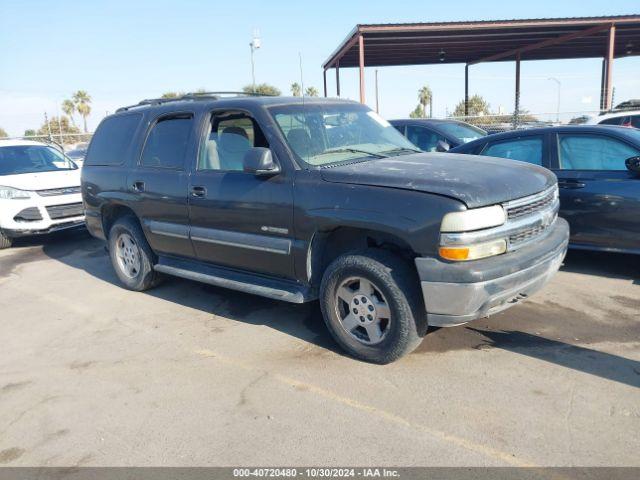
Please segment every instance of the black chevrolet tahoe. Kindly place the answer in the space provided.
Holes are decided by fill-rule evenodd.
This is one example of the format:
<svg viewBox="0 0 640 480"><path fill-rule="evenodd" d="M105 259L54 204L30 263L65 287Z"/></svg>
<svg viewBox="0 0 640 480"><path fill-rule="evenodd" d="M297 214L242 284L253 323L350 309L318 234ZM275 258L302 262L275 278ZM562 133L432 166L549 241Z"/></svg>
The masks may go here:
<svg viewBox="0 0 640 480"><path fill-rule="evenodd" d="M153 287L167 274L295 303L319 300L326 325L338 344L357 359L386 364L415 349L430 326L454 326L498 312L524 299L543 286L558 269L567 251L568 224L558 216L558 193L555 175L546 169L529 164L487 157L420 152L388 123L364 105L344 100L201 94L169 100L146 100L103 119L91 141L82 172L82 189L87 225L93 235L106 241L116 275L127 289L142 291Z"/></svg>

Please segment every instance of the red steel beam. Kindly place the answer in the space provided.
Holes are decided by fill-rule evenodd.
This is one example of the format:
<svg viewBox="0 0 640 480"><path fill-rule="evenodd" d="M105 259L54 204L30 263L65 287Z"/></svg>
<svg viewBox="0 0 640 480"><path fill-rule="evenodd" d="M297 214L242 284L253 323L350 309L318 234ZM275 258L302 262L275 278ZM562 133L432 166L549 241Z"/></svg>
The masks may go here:
<svg viewBox="0 0 640 480"><path fill-rule="evenodd" d="M609 33L607 55L607 64L606 85L605 110L610 110L612 107L612 77L613 61L615 53L615 39L616 29L615 24L612 24L609 29Z"/></svg>
<svg viewBox="0 0 640 480"><path fill-rule="evenodd" d="M358 37L359 55L359 70L360 92L360 103L365 104L365 89L364 66L364 41L363 36L361 33Z"/></svg>

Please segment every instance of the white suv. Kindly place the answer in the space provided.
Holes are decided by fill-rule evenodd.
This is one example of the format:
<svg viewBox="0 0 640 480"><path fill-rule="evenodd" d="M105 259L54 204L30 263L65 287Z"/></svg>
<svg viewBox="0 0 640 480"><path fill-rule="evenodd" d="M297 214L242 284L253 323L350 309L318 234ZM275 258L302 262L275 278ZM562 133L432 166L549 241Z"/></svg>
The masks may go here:
<svg viewBox="0 0 640 480"><path fill-rule="evenodd" d="M11 246L13 239L17 237L41 234L84 225L84 212L80 190L80 171L76 164L55 148L39 142L20 140L0 140L0 249Z"/></svg>
<svg viewBox="0 0 640 480"><path fill-rule="evenodd" d="M616 111L592 117L585 123L587 124L617 125L628 127L640 128L640 110L623 110L621 111Z"/></svg>

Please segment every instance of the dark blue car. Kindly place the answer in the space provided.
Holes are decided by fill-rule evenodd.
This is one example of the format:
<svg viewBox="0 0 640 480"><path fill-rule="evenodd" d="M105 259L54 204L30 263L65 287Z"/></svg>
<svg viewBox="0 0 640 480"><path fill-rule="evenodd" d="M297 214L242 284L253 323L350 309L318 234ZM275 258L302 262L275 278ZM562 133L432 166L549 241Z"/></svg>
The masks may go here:
<svg viewBox="0 0 640 480"><path fill-rule="evenodd" d="M560 215L569 221L571 231L571 247L584 249L614 251L640 254L640 129L611 126L588 126L580 125L513 131L488 136L454 148L450 152L507 158L531 163L549 168L558 176L561 204Z"/></svg>
<svg viewBox="0 0 640 480"><path fill-rule="evenodd" d="M450 149L487 135L487 132L479 128L461 121L449 119L429 119L418 118L412 119L391 120L390 123L410 141L420 149L427 152L446 151Z"/></svg>

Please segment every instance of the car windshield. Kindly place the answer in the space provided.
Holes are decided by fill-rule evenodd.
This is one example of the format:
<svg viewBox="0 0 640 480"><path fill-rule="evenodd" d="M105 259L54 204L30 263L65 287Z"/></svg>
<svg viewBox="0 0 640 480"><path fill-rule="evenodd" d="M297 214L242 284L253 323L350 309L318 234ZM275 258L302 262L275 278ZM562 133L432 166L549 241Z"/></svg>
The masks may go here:
<svg viewBox="0 0 640 480"><path fill-rule="evenodd" d="M483 130L474 126L451 122L444 122L438 125L438 128L448 135L458 139L463 143L467 143L471 141L487 135L487 133Z"/></svg>
<svg viewBox="0 0 640 480"><path fill-rule="evenodd" d="M20 145L16 146L8 146L0 147L0 176L66 170L73 170L78 168L72 161L59 151L49 146L33 145Z"/></svg>
<svg viewBox="0 0 640 480"><path fill-rule="evenodd" d="M355 159L369 159L408 154L420 151L392 126L378 115L364 106L356 104L316 104L279 106L270 108L270 112L281 130L289 146L302 161L311 166L321 166L351 161Z"/></svg>

